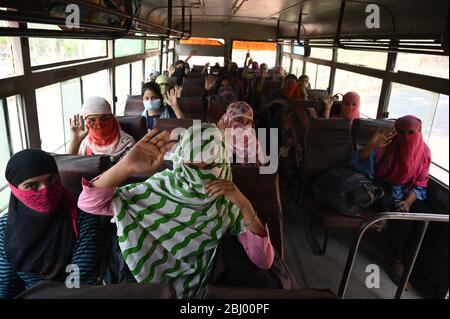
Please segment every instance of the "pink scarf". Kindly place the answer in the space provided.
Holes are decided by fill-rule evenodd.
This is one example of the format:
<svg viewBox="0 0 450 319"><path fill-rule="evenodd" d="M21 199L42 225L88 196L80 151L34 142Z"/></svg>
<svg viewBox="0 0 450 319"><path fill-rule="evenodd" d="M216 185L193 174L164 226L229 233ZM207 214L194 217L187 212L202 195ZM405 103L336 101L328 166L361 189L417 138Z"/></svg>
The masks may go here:
<svg viewBox="0 0 450 319"><path fill-rule="evenodd" d="M395 185L407 185L411 187L427 187L429 176L429 169L431 162L431 153L429 148L422 139L422 124L421 120L413 116L405 116L397 120L395 124L397 135L393 141L384 151L377 150L375 173L376 177L390 182ZM401 134L400 131L417 130L417 134Z"/></svg>
<svg viewBox="0 0 450 319"><path fill-rule="evenodd" d="M249 163L260 165L261 163L262 155L260 155L261 148L254 129L253 126L253 110L250 105L244 102L235 102L228 107L226 112L219 121L218 127L224 130L227 129L233 129L233 140L232 144L233 152L243 163L248 164L251 159L256 159L256 163ZM241 117L252 120L251 124L245 126L236 119Z"/></svg>
<svg viewBox="0 0 450 319"><path fill-rule="evenodd" d="M346 119L350 119L351 120L360 118L360 96L355 92L349 92L343 96L342 107L341 111L340 118Z"/></svg>

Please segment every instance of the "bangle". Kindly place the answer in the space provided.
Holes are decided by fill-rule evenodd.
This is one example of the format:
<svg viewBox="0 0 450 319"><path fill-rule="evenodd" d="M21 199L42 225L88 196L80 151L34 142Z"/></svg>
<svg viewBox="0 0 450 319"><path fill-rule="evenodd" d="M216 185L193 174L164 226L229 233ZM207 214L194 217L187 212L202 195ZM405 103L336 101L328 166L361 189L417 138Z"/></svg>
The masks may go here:
<svg viewBox="0 0 450 319"><path fill-rule="evenodd" d="M244 222L244 226L247 227L251 225L253 223L257 216L257 215L256 211L255 213L251 219L246 225Z"/></svg>

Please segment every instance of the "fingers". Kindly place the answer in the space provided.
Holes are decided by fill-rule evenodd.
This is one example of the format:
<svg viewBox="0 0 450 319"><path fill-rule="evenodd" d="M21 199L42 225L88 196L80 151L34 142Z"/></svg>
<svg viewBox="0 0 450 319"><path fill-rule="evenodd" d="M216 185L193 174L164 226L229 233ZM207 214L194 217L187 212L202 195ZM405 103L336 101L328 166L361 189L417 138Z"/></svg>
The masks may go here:
<svg viewBox="0 0 450 319"><path fill-rule="evenodd" d="M153 137L159 133L160 132L156 129L154 129L152 130L145 135L141 140L141 142L146 143L148 143Z"/></svg>
<svg viewBox="0 0 450 319"><path fill-rule="evenodd" d="M162 142L165 143L161 145L163 145L168 143L169 141L170 143L170 135L168 131L164 131L154 137L148 142L155 145L158 145L158 143Z"/></svg>

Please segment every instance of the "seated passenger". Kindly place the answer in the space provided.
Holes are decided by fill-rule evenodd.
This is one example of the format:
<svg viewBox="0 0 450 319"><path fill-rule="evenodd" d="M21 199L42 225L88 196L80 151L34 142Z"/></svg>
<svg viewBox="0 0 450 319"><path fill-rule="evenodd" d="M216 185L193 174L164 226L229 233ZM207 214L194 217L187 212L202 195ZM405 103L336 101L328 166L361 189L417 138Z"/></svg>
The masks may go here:
<svg viewBox="0 0 450 319"><path fill-rule="evenodd" d="M232 129L235 131L229 132L231 135L225 135L233 140L226 144L227 146L231 146L229 154L231 163L246 164L254 164L258 166L262 165L265 161L260 144L255 132L253 125L253 110L250 105L244 102L235 102L228 107L226 112L219 121L218 126L221 130Z"/></svg>
<svg viewBox="0 0 450 319"><path fill-rule="evenodd" d="M175 90L171 90L167 92L164 99L160 89L159 85L155 83L150 82L143 85L142 92L143 98L144 110L141 115L146 118L147 122L147 126L148 130L152 130L154 125L154 120L157 118L167 119L170 118L184 118L184 115L178 105L177 95Z"/></svg>
<svg viewBox="0 0 450 319"><path fill-rule="evenodd" d="M156 81L149 81L151 82L155 82L159 85L161 93L164 97L172 88L172 85L169 77L164 75L161 75L156 78Z"/></svg>
<svg viewBox="0 0 450 319"><path fill-rule="evenodd" d="M270 73L270 77L271 81L280 81L280 82L284 80L285 76L286 76L284 68L282 66L278 66L274 68L273 68Z"/></svg>
<svg viewBox="0 0 450 319"><path fill-rule="evenodd" d="M173 170L166 170L160 173L156 173L163 164L164 153L174 144L169 141L169 132L164 132L156 136L157 130L150 131L130 152L127 157L98 178L88 183L84 182L83 190L78 203L79 207L93 214L115 216L119 244L125 261L138 283L171 283L175 288L178 298L193 298L201 293L214 262L215 252L219 242L227 231L237 236L253 263L262 269L270 269L274 259L274 250L270 241L268 229L261 222L249 201L232 182L231 169L225 158L225 148L221 131L214 125L202 124L201 128L193 126L182 135L173 159ZM146 182L120 187L130 176L145 173L151 176ZM195 141L196 135L199 139L198 148Z"/></svg>
<svg viewBox="0 0 450 319"><path fill-rule="evenodd" d="M188 62L191 58L193 56L196 54L196 51L191 51L189 55L186 59L187 60L178 60L176 61L174 67L172 64L169 68L169 77L174 77L178 80L176 80L176 85L183 85L183 81L189 71L189 67Z"/></svg>
<svg viewBox="0 0 450 319"><path fill-rule="evenodd" d="M300 98L299 93L297 82L297 77L293 74L289 74L284 80L283 88L281 89L275 90L272 95L273 100L286 99L291 100L298 99Z"/></svg>
<svg viewBox="0 0 450 319"><path fill-rule="evenodd" d="M159 71L154 70L153 72L152 70L148 77L146 77L146 82L155 82L157 78L161 75Z"/></svg>
<svg viewBox="0 0 450 319"><path fill-rule="evenodd" d="M99 217L87 214L78 210L76 205L76 201L70 192L61 185L56 162L52 156L41 150L27 149L12 156L6 167L5 176L11 190L8 212L0 217L0 298L12 298L43 280L64 282L69 275L66 268L69 265L79 266L80 284L97 284L100 266L103 255L103 239Z"/></svg>
<svg viewBox="0 0 450 319"><path fill-rule="evenodd" d="M352 120L360 118L360 96L355 92L349 92L343 96L341 111L339 116L336 116L336 118L347 119ZM328 98L330 99L324 100L325 104L324 115L325 118L329 118L331 110L333 103L333 98Z"/></svg>
<svg viewBox="0 0 450 319"><path fill-rule="evenodd" d="M77 113L70 121L70 125L72 133L72 140L69 149L69 154L88 156L97 155L110 155L111 161L116 162L120 160L129 150L135 143L135 139L121 129L117 120L112 113L110 104L103 97L91 97L82 105L82 119ZM83 130L83 122L87 124Z"/></svg>
<svg viewBox="0 0 450 319"><path fill-rule="evenodd" d="M223 76L217 79L213 76L207 76L205 83L205 89L208 99L213 100L219 100L233 102L237 101L239 98L239 91L235 85L233 79L228 76Z"/></svg>
<svg viewBox="0 0 450 319"><path fill-rule="evenodd" d="M423 140L422 135L422 122L414 116L405 116L397 120L393 129L382 131L381 129L376 132L366 146L353 154L352 163L355 168L371 177L385 183L385 205L380 209L384 211L413 212L431 212L430 208L426 203L431 155L430 150ZM391 242L393 256L391 274L394 282L398 283L404 272L404 262L407 251L406 247L410 240L412 229L411 223L392 222L391 230L393 235Z"/></svg>

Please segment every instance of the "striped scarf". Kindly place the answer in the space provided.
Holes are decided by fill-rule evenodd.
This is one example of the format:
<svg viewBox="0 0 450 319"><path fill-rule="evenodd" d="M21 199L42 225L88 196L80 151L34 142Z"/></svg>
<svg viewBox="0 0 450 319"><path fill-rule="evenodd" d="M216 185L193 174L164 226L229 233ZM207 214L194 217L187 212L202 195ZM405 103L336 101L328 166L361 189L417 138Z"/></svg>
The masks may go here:
<svg viewBox="0 0 450 319"><path fill-rule="evenodd" d="M141 283L169 283L173 285L179 298L191 298L197 296L206 284L206 280L213 264L217 246L222 236L228 231L237 236L244 232L243 217L238 208L222 196L217 198L211 197L205 194L205 188L208 183L216 179L232 180L230 165L226 163L224 139L220 130L214 126L203 124L201 127L191 128L184 133L173 157L174 170L167 170L150 177L146 182L126 186L118 189L112 203L116 218L118 240L124 259L137 281ZM201 162L208 163L214 162L218 165L210 170L201 170L188 167L184 163ZM207 138L196 142L202 136Z"/></svg>

